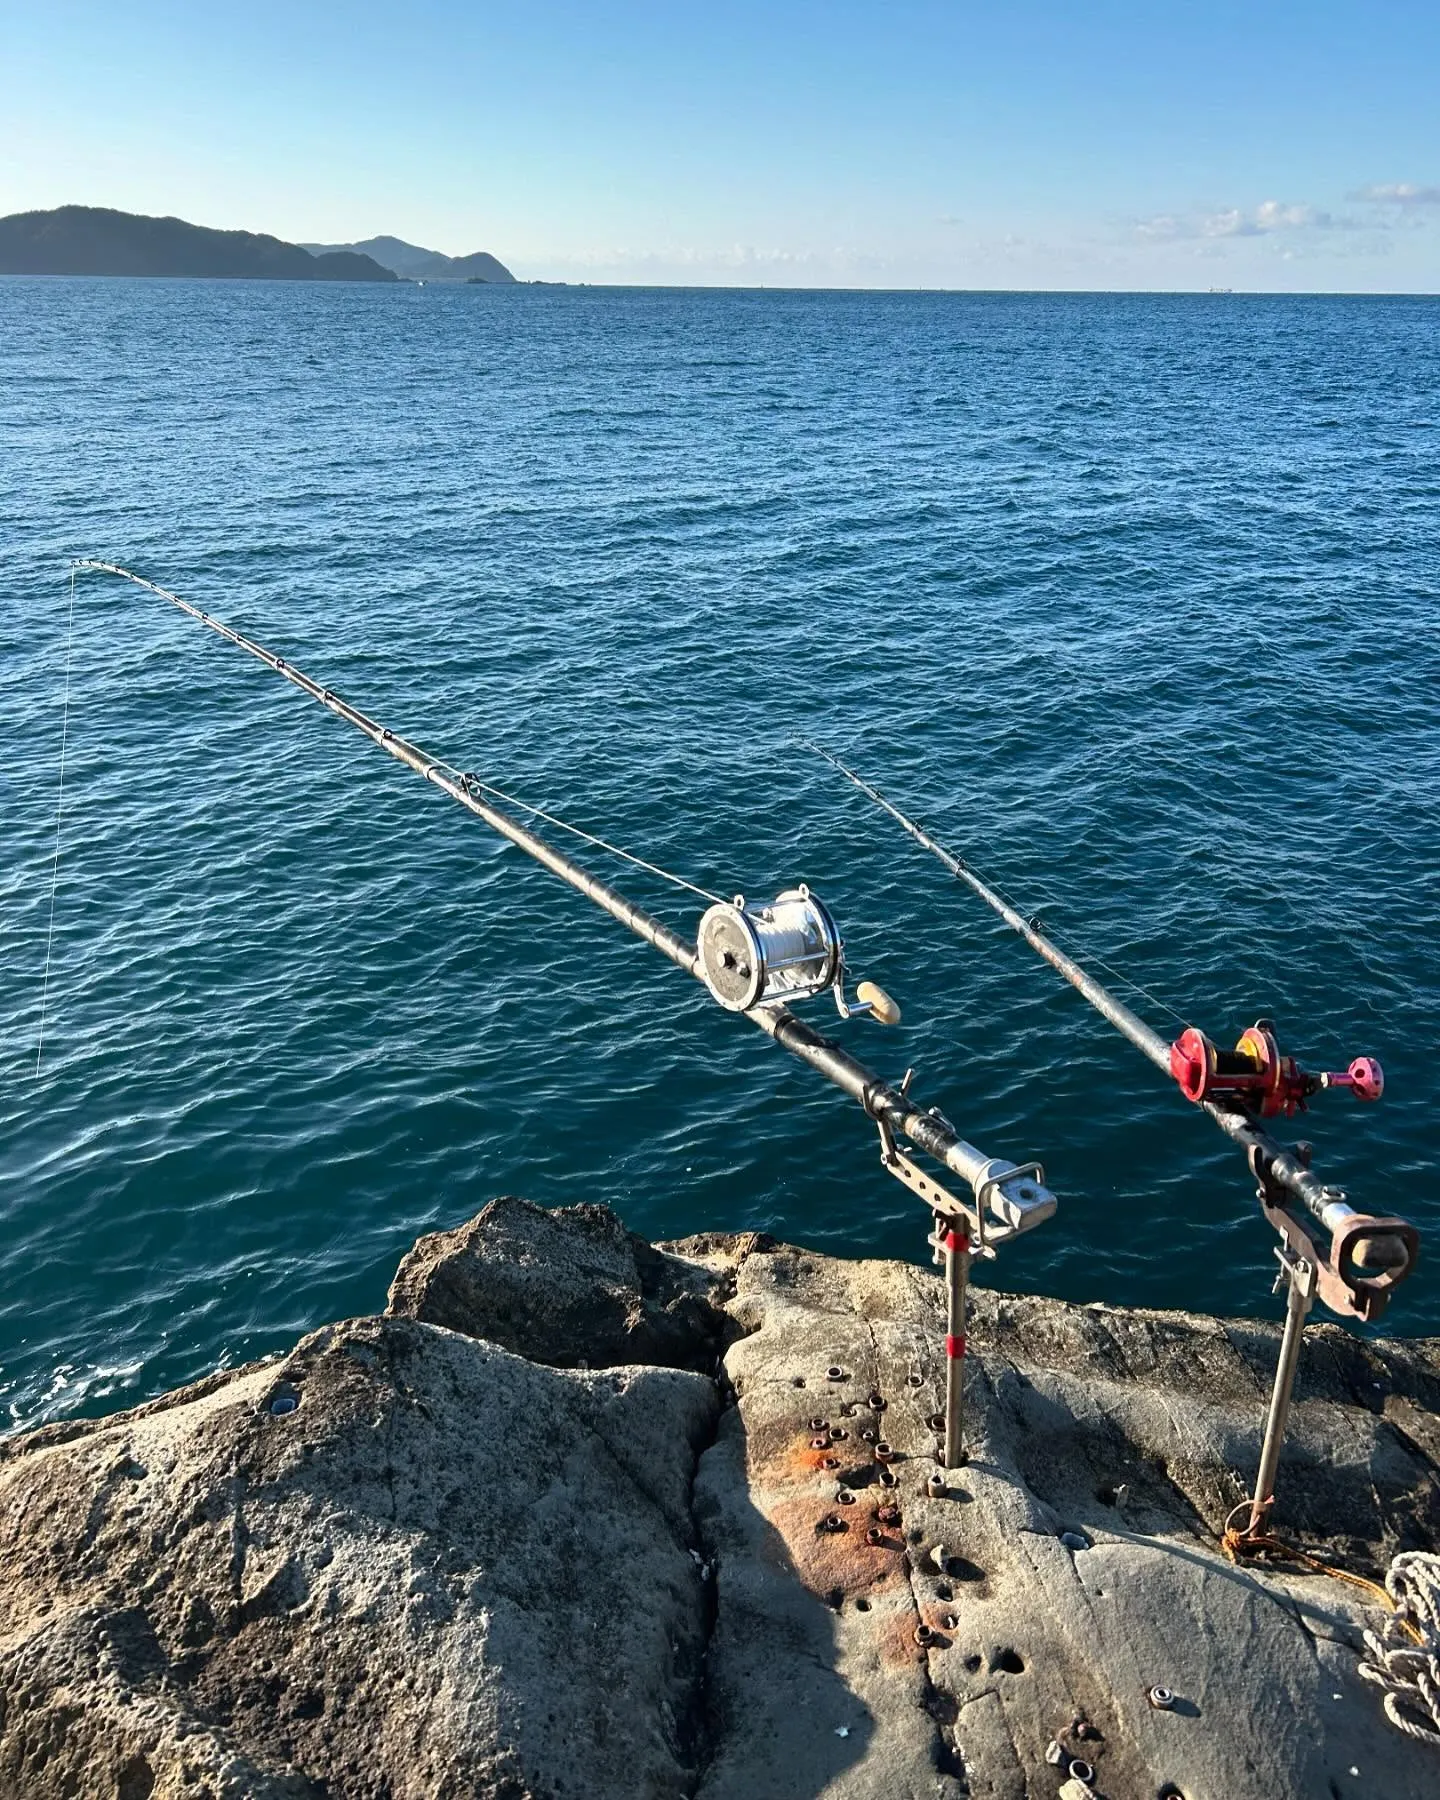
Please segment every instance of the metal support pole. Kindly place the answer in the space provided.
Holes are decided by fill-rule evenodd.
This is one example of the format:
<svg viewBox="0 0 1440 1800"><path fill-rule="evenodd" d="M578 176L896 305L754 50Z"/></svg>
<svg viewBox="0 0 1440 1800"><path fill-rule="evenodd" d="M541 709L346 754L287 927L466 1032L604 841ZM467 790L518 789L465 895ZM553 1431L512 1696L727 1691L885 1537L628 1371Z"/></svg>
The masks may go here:
<svg viewBox="0 0 1440 1800"><path fill-rule="evenodd" d="M965 1315L967 1284L971 1258L969 1234L951 1228L947 1223L944 1242L947 1294L946 1385L944 1467L948 1470L962 1466L966 1460L963 1444L964 1412L963 1380L966 1350Z"/></svg>
<svg viewBox="0 0 1440 1800"><path fill-rule="evenodd" d="M1287 1313L1248 1524L1244 1536L1254 1538L1264 1534L1274 1497L1274 1480L1286 1429L1305 1322L1312 1305L1316 1287L1316 1270L1314 1264L1283 1249L1277 1253L1288 1288Z"/></svg>

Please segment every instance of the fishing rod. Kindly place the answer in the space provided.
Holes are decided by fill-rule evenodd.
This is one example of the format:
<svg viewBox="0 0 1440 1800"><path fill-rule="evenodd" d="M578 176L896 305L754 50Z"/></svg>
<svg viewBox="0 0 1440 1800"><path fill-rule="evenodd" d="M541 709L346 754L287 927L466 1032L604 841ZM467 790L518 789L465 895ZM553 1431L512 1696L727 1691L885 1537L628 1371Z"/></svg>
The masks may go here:
<svg viewBox="0 0 1440 1800"><path fill-rule="evenodd" d="M418 774L705 986L722 1009L741 1015L860 1105L879 1133L882 1166L924 1201L934 1216L946 1261L948 1324L944 1468L954 1468L963 1460L964 1293L972 1255L992 1257L997 1247L1052 1218L1057 1204L1041 1165L988 1157L964 1139L938 1108L922 1106L911 1094L912 1069L894 1086L794 1013L790 1005L829 991L842 1019L868 1016L883 1024L899 1023L899 1009L882 989L863 981L849 1000L843 942L829 909L803 884L780 893L773 902L724 901L455 767L377 722L285 659L183 597L117 564L89 558L74 560L72 570L113 575L157 596L258 660ZM693 943L655 918L505 809L514 806L693 891L713 903L701 917ZM957 1196L899 1149L902 1138L970 1186L969 1197Z"/></svg>
<svg viewBox="0 0 1440 1800"><path fill-rule="evenodd" d="M1311 1170L1312 1145L1282 1146L1260 1121L1306 1110L1308 1100L1321 1091L1348 1088L1360 1102L1378 1101L1384 1089L1384 1073L1376 1058L1355 1057L1344 1072L1310 1072L1280 1050L1273 1021L1261 1019L1243 1033L1233 1052L1222 1051L1191 1025L1169 1043L1041 930L1037 919L1026 919L963 858L956 856L861 776L820 745L809 745L983 900L1245 1152L1264 1215L1281 1238L1276 1289L1288 1288L1286 1321L1249 1523L1239 1542L1264 1538L1306 1316L1316 1297L1341 1318L1377 1320L1415 1265L1419 1241L1415 1227L1399 1217L1364 1214L1349 1205L1344 1188L1324 1182Z"/></svg>

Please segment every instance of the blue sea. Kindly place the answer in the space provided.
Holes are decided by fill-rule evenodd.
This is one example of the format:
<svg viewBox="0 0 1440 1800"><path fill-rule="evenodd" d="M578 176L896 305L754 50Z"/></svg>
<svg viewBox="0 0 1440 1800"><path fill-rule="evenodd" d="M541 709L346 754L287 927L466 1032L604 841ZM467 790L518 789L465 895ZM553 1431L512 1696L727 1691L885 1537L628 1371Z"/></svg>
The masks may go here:
<svg viewBox="0 0 1440 1800"><path fill-rule="evenodd" d="M428 749L717 893L765 896L805 879L837 913L856 975L880 981L905 1008L896 1031L806 1008L885 1076L903 1073L986 1154L1043 1161L1059 1214L983 1271L992 1284L1071 1297L1275 1317L1273 1244L1239 1154L995 917L797 740L827 743L1046 923L1063 944L1142 985L1125 996L1164 1033L1192 1021L1226 1044L1263 1012L1301 1060L1322 1068L1377 1054L1389 1079L1378 1107L1324 1094L1300 1128L1357 1206L1440 1228L1434 1152L1440 1032L1440 300L1401 298L824 293L8 279L0 282L0 1256L0 1429L115 1408L382 1303L395 1263L417 1234L461 1222L502 1191L553 1206L603 1200L647 1236L756 1228L844 1255L926 1258L924 1209L880 1167L875 1133L859 1109L513 848L268 671L152 596L98 574L77 581L58 866L55 857L72 556L114 559L226 618ZM595 869L678 928L693 929L702 901L595 851ZM1385 1330L1440 1331L1433 1259L1400 1292ZM43 1054L36 1047L56 868Z"/></svg>

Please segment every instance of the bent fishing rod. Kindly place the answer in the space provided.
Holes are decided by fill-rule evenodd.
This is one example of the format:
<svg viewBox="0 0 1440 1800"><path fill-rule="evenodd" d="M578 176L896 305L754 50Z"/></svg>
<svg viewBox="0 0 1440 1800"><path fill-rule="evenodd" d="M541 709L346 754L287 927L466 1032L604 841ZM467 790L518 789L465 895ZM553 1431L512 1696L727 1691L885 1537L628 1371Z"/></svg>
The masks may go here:
<svg viewBox="0 0 1440 1800"><path fill-rule="evenodd" d="M849 1000L843 942L828 908L802 884L765 904L721 900L427 752L366 714L271 650L181 596L117 564L87 558L74 560L73 570L113 575L157 596L253 657L375 743L707 987L722 1008L744 1017L859 1104L878 1129L883 1167L926 1203L937 1223L933 1242L944 1256L949 1294L945 1467L961 1462L960 1361L964 1354L964 1295L971 1255L993 1256L995 1247L1030 1230L1054 1215L1056 1204L1040 1165L988 1157L965 1140L938 1108L922 1106L911 1094L912 1069L894 1086L792 1012L791 1004L829 991L842 1018L869 1016L886 1025L898 1022L900 1010L881 989L863 981ZM509 806L577 835L711 900L691 943L515 817ZM969 1185L970 1196L959 1198L898 1148L901 1137Z"/></svg>
<svg viewBox="0 0 1440 1800"><path fill-rule="evenodd" d="M1236 1513L1249 1509L1245 1530L1226 1528L1225 1545L1234 1553L1269 1546L1268 1523L1304 1326L1315 1297L1340 1317L1375 1321L1416 1264L1419 1241L1416 1229L1400 1217L1362 1214L1349 1205L1344 1189L1321 1181L1311 1170L1311 1145L1282 1146L1261 1121L1302 1111L1317 1092L1346 1087L1361 1101L1378 1101L1384 1088L1383 1070L1374 1058L1356 1057L1345 1072L1309 1072L1280 1050L1273 1021L1262 1019L1243 1033L1233 1052L1222 1051L1192 1025L1170 1044L1042 931L1036 919L1026 919L963 858L956 856L861 776L820 745L809 745L990 907L1245 1151L1264 1216L1281 1237L1276 1288L1288 1288L1287 1311L1254 1494Z"/></svg>

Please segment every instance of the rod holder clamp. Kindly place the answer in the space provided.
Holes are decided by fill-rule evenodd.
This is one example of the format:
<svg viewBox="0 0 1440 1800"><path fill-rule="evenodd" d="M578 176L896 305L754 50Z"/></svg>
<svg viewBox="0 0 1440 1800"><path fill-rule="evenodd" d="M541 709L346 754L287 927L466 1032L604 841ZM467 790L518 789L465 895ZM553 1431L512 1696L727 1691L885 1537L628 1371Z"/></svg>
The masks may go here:
<svg viewBox="0 0 1440 1800"><path fill-rule="evenodd" d="M888 1120L882 1116L875 1116L880 1141L882 1165L929 1206L939 1222L943 1220L949 1226L960 1225L972 1237L974 1253L988 1259L994 1257L995 1251L986 1240L983 1212L976 1204L963 1201L930 1176L897 1146L893 1130Z"/></svg>
<svg viewBox="0 0 1440 1800"><path fill-rule="evenodd" d="M1046 1187L1043 1166L1037 1162L1017 1164L994 1158L984 1163L972 1182L973 1196L969 1201L959 1198L898 1148L890 1120L873 1112L880 1140L882 1166L928 1205L939 1221L962 1225L971 1240L973 1254L988 1260L994 1258L997 1245L1026 1232L1049 1219L1057 1208L1056 1198Z"/></svg>
<svg viewBox="0 0 1440 1800"><path fill-rule="evenodd" d="M1412 1273L1418 1254L1419 1236L1415 1227L1401 1218L1348 1212L1333 1226L1328 1246L1317 1223L1296 1214L1290 1194L1272 1174L1266 1153L1256 1145L1247 1152L1262 1210L1290 1253L1315 1267L1317 1298L1337 1316L1372 1321L1383 1315L1396 1287Z"/></svg>

